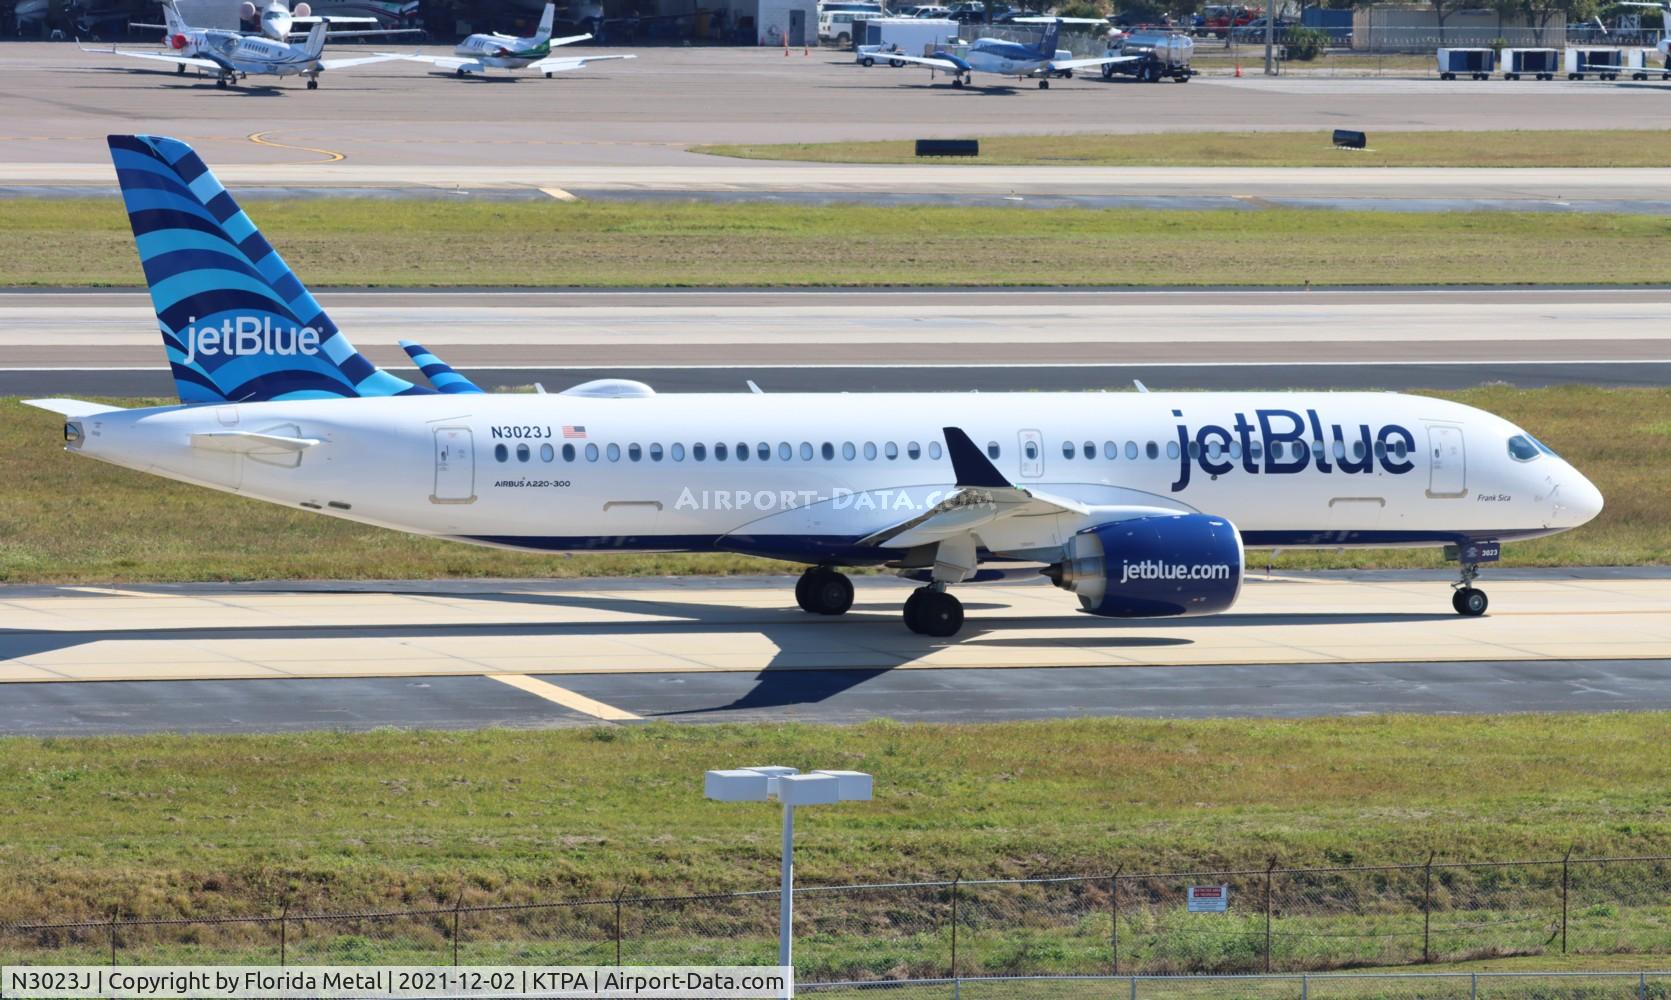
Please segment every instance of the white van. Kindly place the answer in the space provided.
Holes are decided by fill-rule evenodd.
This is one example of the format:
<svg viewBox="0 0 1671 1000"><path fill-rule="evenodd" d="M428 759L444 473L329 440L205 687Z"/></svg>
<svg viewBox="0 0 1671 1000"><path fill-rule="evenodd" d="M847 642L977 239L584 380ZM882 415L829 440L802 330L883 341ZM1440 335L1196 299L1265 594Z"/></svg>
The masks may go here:
<svg viewBox="0 0 1671 1000"><path fill-rule="evenodd" d="M844 48L853 41L854 22L880 16L880 12L862 12L847 10L820 11L818 26L818 37L820 42L832 42Z"/></svg>

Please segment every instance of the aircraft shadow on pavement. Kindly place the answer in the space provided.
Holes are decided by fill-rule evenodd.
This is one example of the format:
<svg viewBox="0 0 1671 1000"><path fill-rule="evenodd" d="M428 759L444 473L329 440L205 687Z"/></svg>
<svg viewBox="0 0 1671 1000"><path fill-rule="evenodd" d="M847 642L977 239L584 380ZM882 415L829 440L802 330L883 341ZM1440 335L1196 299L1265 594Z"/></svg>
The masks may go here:
<svg viewBox="0 0 1671 1000"><path fill-rule="evenodd" d="M560 641L566 637L608 637L654 632L662 636L758 632L776 648L769 661L756 673L754 687L729 703L681 709L664 715L688 715L818 704L950 645L963 644L1010 649L1094 648L1131 649L1192 644L1188 637L1151 634L1176 628L1397 623L1455 619L1453 614L1251 614L1122 622L1068 613L1047 623L1054 630L1070 629L1084 634L1033 639L1004 633L1038 623L1039 619L1012 616L970 617L956 639L938 639L909 633L899 619L898 602L869 600L839 619L810 616L795 608L728 608L667 598L651 600L588 594L436 591L429 594L447 599L569 608L651 616L653 620L563 623L523 622L445 624L240 626L219 628L144 628L103 631L0 630L0 661L29 657L99 641L287 640L362 638L402 639L519 636ZM813 666L808 663L835 639L894 662L883 666ZM969 602L964 607L971 612L999 610L1003 605Z"/></svg>

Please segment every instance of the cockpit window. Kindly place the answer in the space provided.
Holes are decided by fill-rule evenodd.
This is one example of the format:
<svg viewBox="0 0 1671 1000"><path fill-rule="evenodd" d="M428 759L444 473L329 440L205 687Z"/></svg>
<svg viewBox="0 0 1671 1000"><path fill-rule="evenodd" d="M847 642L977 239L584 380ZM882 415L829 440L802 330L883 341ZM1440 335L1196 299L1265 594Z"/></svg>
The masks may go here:
<svg viewBox="0 0 1671 1000"><path fill-rule="evenodd" d="M1537 458L1540 453L1540 449L1533 439L1526 435L1515 435L1509 439L1507 445L1510 456L1517 461L1528 462Z"/></svg>
<svg viewBox="0 0 1671 1000"><path fill-rule="evenodd" d="M1560 458L1551 448L1536 438L1532 438L1528 435L1533 444L1542 452L1552 457Z"/></svg>

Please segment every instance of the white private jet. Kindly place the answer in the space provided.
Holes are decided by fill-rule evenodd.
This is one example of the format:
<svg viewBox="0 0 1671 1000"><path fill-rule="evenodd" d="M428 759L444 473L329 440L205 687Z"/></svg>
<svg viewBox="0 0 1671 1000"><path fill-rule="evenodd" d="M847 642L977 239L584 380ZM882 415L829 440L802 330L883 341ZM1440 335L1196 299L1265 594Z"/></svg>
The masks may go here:
<svg viewBox="0 0 1671 1000"><path fill-rule="evenodd" d="M1024 18L1027 23L1046 23L1041 40L1031 45L990 37L977 38L962 57L943 48L927 56L908 56L895 53L888 55L891 61L922 65L952 74L952 87L960 89L973 82L972 73L979 72L1024 79L1037 78L1039 89L1049 89L1051 76L1071 75L1074 69L1099 67L1140 60L1140 56L1117 55L1082 58L1062 58L1056 46L1061 26L1066 20L1061 18Z"/></svg>
<svg viewBox="0 0 1671 1000"><path fill-rule="evenodd" d="M600 55L557 58L551 56L551 48L589 40L593 35L585 34L552 39L556 5L548 3L544 8L538 30L531 37L519 37L498 33L472 34L456 45L454 56L407 55L400 57L408 60L425 62L454 72L459 77L475 74L485 74L488 69L516 70L525 68L541 72L549 79L556 73L582 68L592 62L636 58L630 54Z"/></svg>
<svg viewBox="0 0 1671 1000"><path fill-rule="evenodd" d="M215 72L217 86L225 87L249 75L300 76L305 78L307 89L317 89L320 74L329 70L396 60L399 56L386 54L336 59L322 59L327 27L324 22L315 23L303 44L295 45L227 30L193 28L185 23L170 0L163 4L167 43L172 52L153 52L118 49L81 49L86 52L144 59L173 64L182 75L190 68Z"/></svg>
<svg viewBox="0 0 1671 1000"><path fill-rule="evenodd" d="M1656 47L1666 71L1671 71L1671 2L1640 2L1640 0L1624 0L1622 6L1656 9L1660 11L1662 15L1663 32L1661 38L1658 42Z"/></svg>
<svg viewBox="0 0 1671 1000"><path fill-rule="evenodd" d="M129 409L65 398L28 401L62 416L69 452L183 482L395 530L488 546L537 551L725 551L812 563L795 590L806 612L839 616L854 600L843 566L882 566L924 583L903 606L906 625L919 634L953 636L964 620L953 586L1011 575L1043 575L1078 598L1081 611L1113 619L1212 614L1232 607L1244 577L1244 547L1447 546L1461 573L1451 603L1461 615L1482 615L1488 599L1473 581L1505 542L1567 531L1595 518L1604 500L1586 477L1521 428L1485 411L1437 399L1390 393L1154 393L657 394L642 383L602 379L553 394L483 394L417 344L404 345L437 388L421 387L376 367L357 351L192 150L177 139L117 134L108 141L181 404Z"/></svg>
<svg viewBox="0 0 1671 1000"><path fill-rule="evenodd" d="M293 10L287 0L266 0L259 9L255 3L245 0L240 7L239 16L242 21L257 21L260 35L275 41L284 42L305 38L312 25L320 23L331 25L356 24L381 24L377 18L362 16L313 15L309 4L305 2L297 3ZM328 38L335 39L414 34L422 34L421 29L410 28L406 29L392 29L329 31ZM168 26L144 23L131 23L130 27L169 30ZM299 31L298 26L307 26Z"/></svg>

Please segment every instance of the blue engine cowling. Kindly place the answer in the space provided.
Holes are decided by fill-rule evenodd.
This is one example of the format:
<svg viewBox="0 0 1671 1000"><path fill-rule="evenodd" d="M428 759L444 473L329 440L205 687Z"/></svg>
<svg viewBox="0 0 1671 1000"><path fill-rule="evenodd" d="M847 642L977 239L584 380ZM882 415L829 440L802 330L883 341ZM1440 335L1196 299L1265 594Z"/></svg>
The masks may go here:
<svg viewBox="0 0 1671 1000"><path fill-rule="evenodd" d="M1084 611L1101 616L1128 618L1207 615L1230 609L1239 594L1244 565L1244 550L1238 530L1225 518L1201 514L1144 516L1100 525L1081 531L1070 541L1066 559L1045 571L1057 585L1078 594Z"/></svg>

